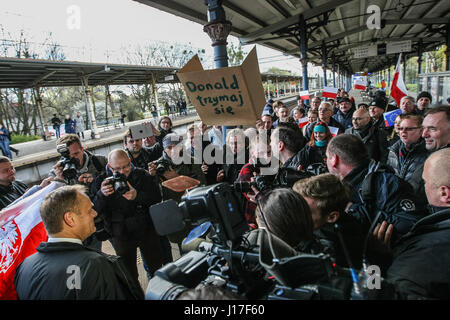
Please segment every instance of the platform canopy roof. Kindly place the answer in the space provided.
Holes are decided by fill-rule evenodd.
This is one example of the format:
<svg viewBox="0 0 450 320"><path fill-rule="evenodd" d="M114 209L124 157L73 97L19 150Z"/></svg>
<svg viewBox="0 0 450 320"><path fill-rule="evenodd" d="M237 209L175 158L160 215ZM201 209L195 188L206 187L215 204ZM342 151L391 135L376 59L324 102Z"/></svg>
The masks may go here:
<svg viewBox="0 0 450 320"><path fill-rule="evenodd" d="M334 52L335 60L344 69L352 73L360 71L375 72L395 63L397 54L378 54L374 56L355 58L355 48L411 40L411 50L409 55L417 55L419 47L425 52L445 43L446 35L446 25L450 23L450 1L446 0L279 0L222 0L227 19L233 24L231 34L239 38L242 44L259 44L300 58L300 45L298 27L299 18L302 14L307 24L308 60L317 65L322 65L322 45L327 46L328 56L327 66L331 69L332 57ZM133 0L141 3L204 25L208 23L207 6L204 0ZM377 5L381 12L381 29L368 29L366 22L372 12L367 12L368 5ZM204 32L200 26L198 32Z"/></svg>
<svg viewBox="0 0 450 320"><path fill-rule="evenodd" d="M9 58L0 57L0 88L15 88L48 87L73 86L81 86L83 77L88 75L88 82L90 86L105 85L118 85L147 84L152 83L152 74L156 83L164 83L179 82L175 74L178 68L112 64L92 63L80 62Z"/></svg>

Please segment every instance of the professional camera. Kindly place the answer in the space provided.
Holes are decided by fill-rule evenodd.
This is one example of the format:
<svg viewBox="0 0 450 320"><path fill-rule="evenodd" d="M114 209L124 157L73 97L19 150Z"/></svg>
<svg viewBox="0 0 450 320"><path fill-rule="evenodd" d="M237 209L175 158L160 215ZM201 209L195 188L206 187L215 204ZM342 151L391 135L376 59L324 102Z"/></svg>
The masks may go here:
<svg viewBox="0 0 450 320"><path fill-rule="evenodd" d="M165 171L169 170L170 166L170 162L167 159L161 158L156 161L155 160L156 170L157 174L161 176L162 175L163 175Z"/></svg>
<svg viewBox="0 0 450 320"><path fill-rule="evenodd" d="M105 179L107 181L111 184L113 185L114 191L120 195L124 194L130 190L128 185L126 176L118 172L114 172L112 176Z"/></svg>
<svg viewBox="0 0 450 320"><path fill-rule="evenodd" d="M299 171L295 169L291 168L280 168L276 175L264 175L256 176L254 182L235 182L234 187L238 192L245 193L251 191L253 186L260 191L267 189L271 189L281 187L291 187L299 180L313 176L313 174L307 171Z"/></svg>
<svg viewBox="0 0 450 320"><path fill-rule="evenodd" d="M346 272L340 275L331 258L326 254L311 255L298 252L265 229L258 229L250 232L245 217L242 196L232 185L221 183L212 186L198 187L187 192L179 205L172 199L150 207L150 213L156 230L159 235L167 235L182 229L186 220L190 220L193 225L203 223L200 227L210 224L208 237L212 241L202 241L195 250L189 252L176 261L168 264L156 271L147 288L146 300L175 299L185 290L196 287L199 283L220 285L246 299L317 299L321 298L338 299L347 299L350 295L352 279ZM345 286L339 281L331 281L335 279L344 279ZM190 232L200 236L205 233L199 234L194 230Z"/></svg>
<svg viewBox="0 0 450 320"><path fill-rule="evenodd" d="M57 152L60 153L61 157L59 164L63 169L62 173L64 178L67 180L76 180L77 176L77 169L80 165L78 159L70 157L70 152L68 148L67 144L59 144L61 145L57 145Z"/></svg>

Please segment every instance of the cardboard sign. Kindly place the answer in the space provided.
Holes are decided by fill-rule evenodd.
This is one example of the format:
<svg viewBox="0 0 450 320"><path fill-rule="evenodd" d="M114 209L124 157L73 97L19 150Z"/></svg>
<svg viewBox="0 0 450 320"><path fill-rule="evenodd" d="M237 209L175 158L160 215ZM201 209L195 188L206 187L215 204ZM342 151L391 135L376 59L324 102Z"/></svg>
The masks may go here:
<svg viewBox="0 0 450 320"><path fill-rule="evenodd" d="M210 125L225 125L229 126L238 125L254 125L261 114L266 103L255 47L250 52L244 61L241 66L221 68L210 70L204 70L197 55L192 58L183 68L178 71L177 75L184 87L187 95L196 109L203 123Z"/></svg>

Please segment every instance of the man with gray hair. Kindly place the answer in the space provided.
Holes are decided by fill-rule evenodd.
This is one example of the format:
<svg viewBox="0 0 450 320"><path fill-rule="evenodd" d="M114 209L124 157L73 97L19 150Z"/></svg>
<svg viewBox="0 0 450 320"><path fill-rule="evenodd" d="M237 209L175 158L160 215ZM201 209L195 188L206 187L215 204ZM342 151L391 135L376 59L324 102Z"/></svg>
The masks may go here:
<svg viewBox="0 0 450 320"><path fill-rule="evenodd" d="M413 97L409 96L405 96L401 98L399 107L401 110L403 114L408 113L417 113L416 107L415 104L415 100Z"/></svg>
<svg viewBox="0 0 450 320"><path fill-rule="evenodd" d="M15 286L19 300L96 300L143 299L143 292L138 282L134 281L122 264L119 257L111 256L83 246L82 242L96 231L94 219L97 215L89 198L86 194L83 185L61 187L47 195L41 205L40 210L41 217L49 238L47 242L42 242L37 248L37 252L24 260L18 267L15 274Z"/></svg>

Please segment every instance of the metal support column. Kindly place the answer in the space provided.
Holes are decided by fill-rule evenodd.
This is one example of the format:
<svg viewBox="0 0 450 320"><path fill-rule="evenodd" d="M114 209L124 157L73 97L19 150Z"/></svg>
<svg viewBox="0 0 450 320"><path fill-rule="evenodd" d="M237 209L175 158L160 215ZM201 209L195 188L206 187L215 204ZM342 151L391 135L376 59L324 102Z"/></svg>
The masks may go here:
<svg viewBox="0 0 450 320"><path fill-rule="evenodd" d="M403 56L403 79L406 86L406 75L407 61L407 57L405 53Z"/></svg>
<svg viewBox="0 0 450 320"><path fill-rule="evenodd" d="M299 26L300 48L300 61L302 65L302 74L303 86L303 90L309 90L308 79L308 74L307 61L308 63L307 54L307 29L306 22L303 15L301 15L300 14L298 28ZM309 105L309 100L305 100L305 105Z"/></svg>
<svg viewBox="0 0 450 320"><path fill-rule="evenodd" d="M91 102L92 97L91 92L88 81L88 76L83 76L82 79L82 83L84 87L85 93L85 101L88 113L88 117L91 128L91 137L92 139L96 139L100 138L96 122L95 114Z"/></svg>
<svg viewBox="0 0 450 320"><path fill-rule="evenodd" d="M420 39L418 43L418 74L421 74L422 72L422 58L423 50L422 48L423 44L422 39Z"/></svg>
<svg viewBox="0 0 450 320"><path fill-rule="evenodd" d="M336 74L335 76L336 70L336 66L335 55L333 51L332 58L332 65L333 81L333 87L336 88Z"/></svg>
<svg viewBox="0 0 450 320"><path fill-rule="evenodd" d="M152 94L154 98L155 102L156 110L157 110L158 118L159 119L161 115L160 114L159 105L157 89L156 82L153 72L152 75ZM187 98L186 101L187 103Z"/></svg>
<svg viewBox="0 0 450 320"><path fill-rule="evenodd" d="M232 23L226 19L224 8L222 6L222 0L205 0L205 2L208 6L208 22L202 30L208 34L212 41L212 46L214 49L214 59L216 68L228 67L227 44L227 38L231 31ZM223 141L225 142L226 140L227 131L236 127L222 126Z"/></svg>
<svg viewBox="0 0 450 320"><path fill-rule="evenodd" d="M446 54L446 58L445 69L446 71L450 71L450 24L446 24L446 48L447 46Z"/></svg>
<svg viewBox="0 0 450 320"><path fill-rule="evenodd" d="M327 85L327 75L326 71L327 63L327 49L325 43L325 41L322 41L322 61L323 77L323 84L325 88Z"/></svg>
<svg viewBox="0 0 450 320"><path fill-rule="evenodd" d="M36 101L38 109L38 112L41 123L41 127L44 140L47 141L49 138L50 140L50 134L48 128L47 122L45 118L45 115L43 111L42 103L42 99L40 95L40 89L37 85L35 88L36 96Z"/></svg>

